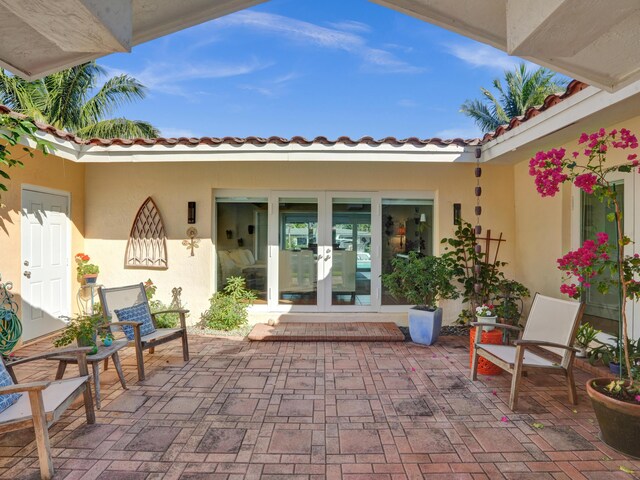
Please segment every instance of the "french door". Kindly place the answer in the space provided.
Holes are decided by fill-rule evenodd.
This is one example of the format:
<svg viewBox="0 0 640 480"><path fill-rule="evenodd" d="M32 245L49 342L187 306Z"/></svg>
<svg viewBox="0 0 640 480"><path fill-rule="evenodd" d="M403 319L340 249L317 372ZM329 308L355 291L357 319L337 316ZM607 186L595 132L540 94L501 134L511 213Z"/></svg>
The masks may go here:
<svg viewBox="0 0 640 480"><path fill-rule="evenodd" d="M301 192L284 191L272 192L269 202L269 307L276 310L311 311L373 311L379 308L379 222L374 220L378 218L379 202L373 194L364 192Z"/></svg>

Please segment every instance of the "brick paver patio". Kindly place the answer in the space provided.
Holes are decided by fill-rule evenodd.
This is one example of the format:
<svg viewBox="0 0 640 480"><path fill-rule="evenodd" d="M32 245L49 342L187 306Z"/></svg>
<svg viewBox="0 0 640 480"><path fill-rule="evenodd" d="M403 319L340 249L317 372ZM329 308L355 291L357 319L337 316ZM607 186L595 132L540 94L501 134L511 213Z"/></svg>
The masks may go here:
<svg viewBox="0 0 640 480"><path fill-rule="evenodd" d="M469 357L465 338L442 337L436 347L423 347L409 343L251 342L234 339L191 337L192 361L183 363L179 344L159 347L154 355L146 355L148 380L138 383L132 349L125 350L123 361L130 391L121 390L113 369L102 375L103 399L95 427L85 425L81 404L72 409L50 430L57 478L74 479L323 479L511 479L627 479L635 477L620 470L620 466L640 471L640 462L626 459L600 442L594 416L582 386L590 374L579 371L580 403L576 408L567 404L563 380L549 375L532 375L523 381L521 400L523 411L515 414L507 409L510 376L484 377L474 384L467 379ZM0 437L0 475L6 479L38 478L37 461L32 432L26 431ZM55 365L45 362L17 371L20 381L53 378ZM541 423L545 428L533 428L532 423Z"/></svg>

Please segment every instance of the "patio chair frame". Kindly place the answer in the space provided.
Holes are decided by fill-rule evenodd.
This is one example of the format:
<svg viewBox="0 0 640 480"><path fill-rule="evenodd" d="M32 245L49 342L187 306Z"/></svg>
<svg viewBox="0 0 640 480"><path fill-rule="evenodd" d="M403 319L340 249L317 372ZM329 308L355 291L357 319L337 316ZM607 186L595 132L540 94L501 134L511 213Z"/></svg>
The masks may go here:
<svg viewBox="0 0 640 480"><path fill-rule="evenodd" d="M514 412L517 408L521 377L531 371L554 374L562 373L566 378L569 402L573 405L577 404L577 393L574 379L573 366L575 355L578 349L572 346L584 312L585 304L581 303L574 318L567 344L541 340L523 339L521 338L525 330L519 327L497 323L473 322L472 325L476 327L474 347L474 354L472 359L471 374L472 380L477 380L478 358L483 357L512 375L512 380L509 401L509 408ZM507 331L518 332L518 339L514 341L512 347L516 352L512 363L486 350L481 342L481 337L484 327L495 327ZM533 348L545 349L545 353L549 353L551 349L559 349L563 350L560 363L555 363L545 366L525 364L524 360L525 352ZM535 302L547 299L562 302L568 302L564 300L552 299L536 293L530 314L534 311Z"/></svg>
<svg viewBox="0 0 640 480"><path fill-rule="evenodd" d="M23 429L33 426L34 430L41 476L42 480L48 480L53 477L54 472L48 428L57 421L79 395L83 395L87 424L94 424L96 419L90 384L86 356L91 347L82 347L55 351L18 359L7 362L2 359L8 372L14 381L15 385L0 388L0 394L27 392L31 409L31 417L24 417L0 424L0 434ZM61 404L51 412L46 412L43 393L54 382L40 381L18 384L13 368L19 365L34 361L47 359L62 354L76 354L79 373L79 377L74 378L82 378L83 382L75 388ZM74 377L56 382L63 383L73 379Z"/></svg>
<svg viewBox="0 0 640 480"><path fill-rule="evenodd" d="M139 382L145 380L144 358L143 355L144 350L149 350L149 354L153 354L156 346L178 339L182 340L183 358L187 363L190 359L186 321L186 315L190 311L185 309L171 309L155 312L151 312L151 318L157 333L146 336L148 339L141 335L140 330L141 323L129 321L113 321L107 298L109 293L119 292L127 290L140 289L139 298L149 306L143 283L133 285L111 288L99 287L98 292L104 317L109 320L109 328L113 333L113 327L120 327L127 325L133 327L134 339L128 343L135 346L138 375ZM156 316L164 313L174 313L179 315L180 323L180 328L174 329L165 329L157 327Z"/></svg>

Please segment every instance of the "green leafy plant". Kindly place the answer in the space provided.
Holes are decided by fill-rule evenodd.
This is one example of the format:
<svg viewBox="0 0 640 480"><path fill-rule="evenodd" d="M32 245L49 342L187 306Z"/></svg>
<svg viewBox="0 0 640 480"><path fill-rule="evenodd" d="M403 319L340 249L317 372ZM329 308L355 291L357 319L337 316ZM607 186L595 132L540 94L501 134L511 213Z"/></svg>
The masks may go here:
<svg viewBox="0 0 640 480"><path fill-rule="evenodd" d="M590 323L586 322L581 324L577 332L576 337L576 342L579 346L584 348L588 348L590 344L594 341L599 333L601 333L601 330L596 330Z"/></svg>
<svg viewBox="0 0 640 480"><path fill-rule="evenodd" d="M500 261L495 257L491 259L487 258L486 252L476 250L477 240L475 229L470 223L462 221L457 227L453 237L441 240L447 251L443 256L453 265L451 278L457 281L461 291L463 300L468 306L458 319L459 323L467 323L467 319L474 318L470 312L474 312L477 307L486 303L491 303L493 298L499 293L501 284L505 281L504 274L499 270L507 264Z"/></svg>
<svg viewBox="0 0 640 480"><path fill-rule="evenodd" d="M20 156L15 155L19 143L26 138L35 143L35 149L42 151L45 155L54 150L50 143L40 138L36 135L38 129L32 119L20 116L5 114L0 114L0 191L4 192L8 191L8 186L3 182L10 179L7 169L18 166L24 166L22 160L25 156L34 157L33 151L25 146L19 149L24 153Z"/></svg>
<svg viewBox="0 0 640 480"><path fill-rule="evenodd" d="M154 298L157 291L157 287L150 278L144 284L145 293L148 301L151 312L157 312L171 309L171 308L160 300ZM163 313L161 314L155 315L155 323L158 328L174 328L178 326L179 322L179 315L176 313Z"/></svg>
<svg viewBox="0 0 640 480"><path fill-rule="evenodd" d="M502 322L514 326L518 326L521 318L524 305L524 299L530 296L530 290L522 284L514 280L504 279L498 285L498 292L495 299L496 303L496 313Z"/></svg>
<svg viewBox="0 0 640 480"><path fill-rule="evenodd" d="M394 297L406 299L410 303L415 305L419 308L429 310L435 310L438 300L457 298L458 293L451 280L453 264L447 258L432 256L423 256L416 252L410 252L407 258L397 257L392 260L392 273L382 274L382 283Z"/></svg>
<svg viewBox="0 0 640 480"><path fill-rule="evenodd" d="M248 319L248 309L257 297L254 293L246 288L245 279L238 276L232 276L227 279L227 283L222 292L218 292L213 295L210 300L210 308L202 314L202 323L208 327L213 329L229 331L246 324Z"/></svg>
<svg viewBox="0 0 640 480"><path fill-rule="evenodd" d="M114 339L108 327L108 324L102 315L98 314L92 315L82 315L71 318L59 337L56 338L53 343L55 347L62 347L75 342L80 346L92 346L96 347L96 339L98 336L103 340L107 338Z"/></svg>

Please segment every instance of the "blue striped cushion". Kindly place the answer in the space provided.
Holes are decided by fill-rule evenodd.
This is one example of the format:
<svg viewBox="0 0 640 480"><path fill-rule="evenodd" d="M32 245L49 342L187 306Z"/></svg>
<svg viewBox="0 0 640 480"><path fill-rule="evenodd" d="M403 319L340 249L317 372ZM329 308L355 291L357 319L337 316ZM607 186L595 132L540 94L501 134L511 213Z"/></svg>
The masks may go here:
<svg viewBox="0 0 640 480"><path fill-rule="evenodd" d="M20 393L13 393L9 394L0 395L0 412L2 412L11 406L16 403L22 394ZM0 361L0 387L5 387L14 385L13 381L2 361Z"/></svg>
<svg viewBox="0 0 640 480"><path fill-rule="evenodd" d="M147 303L141 303L131 307L115 310L114 311L119 321L131 321L141 323L140 331L141 337L152 333L156 331L155 327L153 324L150 312ZM121 328L129 340L134 340L134 330L132 326L125 325Z"/></svg>

